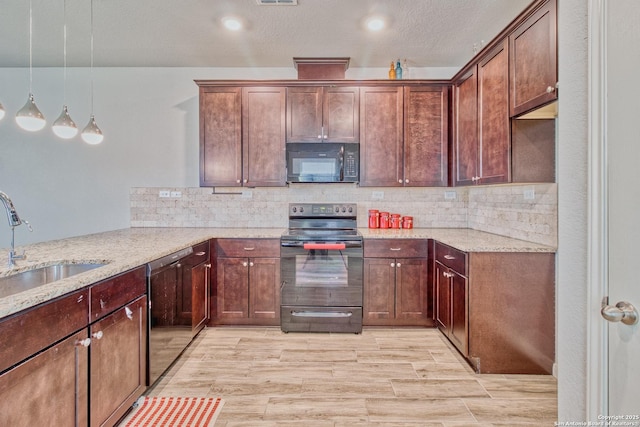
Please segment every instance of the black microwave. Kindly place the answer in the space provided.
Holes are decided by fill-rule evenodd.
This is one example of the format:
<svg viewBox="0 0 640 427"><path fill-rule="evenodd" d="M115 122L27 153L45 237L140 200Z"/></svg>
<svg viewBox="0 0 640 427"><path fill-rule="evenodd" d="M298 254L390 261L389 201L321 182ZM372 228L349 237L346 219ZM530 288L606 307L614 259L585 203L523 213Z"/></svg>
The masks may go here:
<svg viewBox="0 0 640 427"><path fill-rule="evenodd" d="M341 182L350 183L359 181L359 167L360 163L358 143L328 143L286 143L287 182L297 182L320 183Z"/></svg>

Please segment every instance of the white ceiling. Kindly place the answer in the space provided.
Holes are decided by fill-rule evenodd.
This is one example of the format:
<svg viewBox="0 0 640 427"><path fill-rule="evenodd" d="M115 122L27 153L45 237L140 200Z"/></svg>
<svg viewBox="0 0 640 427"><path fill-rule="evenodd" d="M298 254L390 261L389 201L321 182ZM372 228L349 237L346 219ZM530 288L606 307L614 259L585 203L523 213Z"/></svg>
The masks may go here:
<svg viewBox="0 0 640 427"><path fill-rule="evenodd" d="M407 58L410 67L460 67L472 58L474 44L487 43L527 6L532 0L298 0L298 6L258 6L256 0L94 0L94 67L293 67L292 57L351 57L350 67L388 67L390 60ZM63 7L65 0L31 0L33 5L33 67L63 66ZM29 63L29 2L25 0L0 0L0 67L27 67ZM88 66L90 59L90 0L66 0L67 20L67 66ZM388 28L378 33L370 33L363 28L364 20L373 14L383 16L388 22ZM220 19L230 15L240 17L247 26L242 32L230 32L222 27Z"/></svg>

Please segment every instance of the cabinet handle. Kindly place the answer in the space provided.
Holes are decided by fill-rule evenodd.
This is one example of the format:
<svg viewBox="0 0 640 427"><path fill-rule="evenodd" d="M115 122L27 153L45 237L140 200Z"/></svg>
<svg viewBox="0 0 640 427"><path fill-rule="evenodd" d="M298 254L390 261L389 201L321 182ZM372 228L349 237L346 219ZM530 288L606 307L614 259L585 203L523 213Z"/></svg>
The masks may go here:
<svg viewBox="0 0 640 427"><path fill-rule="evenodd" d="M404 180L400 179L397 181L402 184L404 182L402 181Z"/></svg>
<svg viewBox="0 0 640 427"><path fill-rule="evenodd" d="M252 247L247 247L243 248L245 251L252 251L256 248Z"/></svg>
<svg viewBox="0 0 640 427"><path fill-rule="evenodd" d="M395 267L395 263L393 262L391 263L390 264L391 267Z"/></svg>
<svg viewBox="0 0 640 427"><path fill-rule="evenodd" d="M450 255L444 255L444 258L448 260L454 260L455 258L454 256Z"/></svg>
<svg viewBox="0 0 640 427"><path fill-rule="evenodd" d="M100 340L103 336L103 331L98 331L92 334L92 336L98 340Z"/></svg>
<svg viewBox="0 0 640 427"><path fill-rule="evenodd" d="M129 307L125 307L125 313L126 317L130 320L133 320L133 312Z"/></svg>
<svg viewBox="0 0 640 427"><path fill-rule="evenodd" d="M79 340L74 343L78 346L87 347L89 346L91 342L91 338L84 338L86 339Z"/></svg>
<svg viewBox="0 0 640 427"><path fill-rule="evenodd" d="M554 92L555 90L555 88L551 86L549 86L546 88L546 92L549 93L549 94Z"/></svg>
<svg viewBox="0 0 640 427"><path fill-rule="evenodd" d="M206 252L204 251L199 251L201 252L198 252L194 255L198 256L202 256L205 255Z"/></svg>
<svg viewBox="0 0 640 427"><path fill-rule="evenodd" d="M244 183L246 184L248 181L247 179L244 179L243 182Z"/></svg>
<svg viewBox="0 0 640 427"><path fill-rule="evenodd" d="M210 263L208 263L204 265L205 268L210 269L212 266L212 264Z"/></svg>
<svg viewBox="0 0 640 427"><path fill-rule="evenodd" d="M249 266L251 267L255 265L254 264L253 262L249 262Z"/></svg>
<svg viewBox="0 0 640 427"><path fill-rule="evenodd" d="M318 135L317 137L318 139L322 139L322 135Z"/></svg>
<svg viewBox="0 0 640 427"><path fill-rule="evenodd" d="M245 262L243 262L243 266L246 267L248 266L248 264L245 260Z"/></svg>
<svg viewBox="0 0 640 427"><path fill-rule="evenodd" d="M236 179L236 183L239 183L237 184L241 183L241 181L239 178L237 181Z"/></svg>
<svg viewBox="0 0 640 427"><path fill-rule="evenodd" d="M389 248L391 252L392 251L399 251L402 249L400 248Z"/></svg>
<svg viewBox="0 0 640 427"><path fill-rule="evenodd" d="M407 183L409 183L409 179L405 179L405 183L409 184Z"/></svg>
<svg viewBox="0 0 640 427"><path fill-rule="evenodd" d="M399 268L401 267L401 263L397 263L396 265L398 269Z"/></svg>

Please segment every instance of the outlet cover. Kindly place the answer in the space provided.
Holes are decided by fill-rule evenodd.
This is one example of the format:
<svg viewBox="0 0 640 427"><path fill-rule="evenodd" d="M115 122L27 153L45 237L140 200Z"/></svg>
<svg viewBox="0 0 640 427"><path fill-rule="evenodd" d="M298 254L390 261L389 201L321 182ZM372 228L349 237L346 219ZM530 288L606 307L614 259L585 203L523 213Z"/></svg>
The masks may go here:
<svg viewBox="0 0 640 427"><path fill-rule="evenodd" d="M384 192L382 191L373 191L371 196L372 200L383 200L384 198Z"/></svg>
<svg viewBox="0 0 640 427"><path fill-rule="evenodd" d="M175 198L179 198L183 196L182 195L181 191L173 191L169 194L171 194L171 197Z"/></svg>
<svg viewBox="0 0 640 427"><path fill-rule="evenodd" d="M523 190L523 196L524 200L534 200L535 198L535 190L532 188L528 188Z"/></svg>
<svg viewBox="0 0 640 427"><path fill-rule="evenodd" d="M448 190L444 192L444 196L445 200L454 200L457 198L457 194L456 191L450 190Z"/></svg>
<svg viewBox="0 0 640 427"><path fill-rule="evenodd" d="M252 191L250 190L243 190L242 193L241 198L244 199L251 199L252 197Z"/></svg>
<svg viewBox="0 0 640 427"><path fill-rule="evenodd" d="M170 191L166 190L160 190L159 193L159 197L162 198L169 198L170 196Z"/></svg>

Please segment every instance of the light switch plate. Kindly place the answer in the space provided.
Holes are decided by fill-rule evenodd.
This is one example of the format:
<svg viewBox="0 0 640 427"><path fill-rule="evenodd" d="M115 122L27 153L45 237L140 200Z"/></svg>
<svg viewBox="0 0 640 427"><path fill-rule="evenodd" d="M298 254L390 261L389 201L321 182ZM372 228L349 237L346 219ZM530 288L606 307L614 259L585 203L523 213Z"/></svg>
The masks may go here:
<svg viewBox="0 0 640 427"><path fill-rule="evenodd" d="M454 200L457 198L457 194L456 191L452 190L448 190L444 192L444 196L445 200Z"/></svg>
<svg viewBox="0 0 640 427"><path fill-rule="evenodd" d="M159 193L159 197L162 198L169 198L170 196L170 191L166 190L160 190Z"/></svg>
<svg viewBox="0 0 640 427"><path fill-rule="evenodd" d="M382 191L373 191L371 196L372 200L383 200L384 198L384 192Z"/></svg>
<svg viewBox="0 0 640 427"><path fill-rule="evenodd" d="M181 191L173 191L170 193L172 198L178 198L182 197L182 195Z"/></svg>
<svg viewBox="0 0 640 427"><path fill-rule="evenodd" d="M241 198L246 199L251 199L252 197L252 191L250 190L243 190L242 193Z"/></svg>

